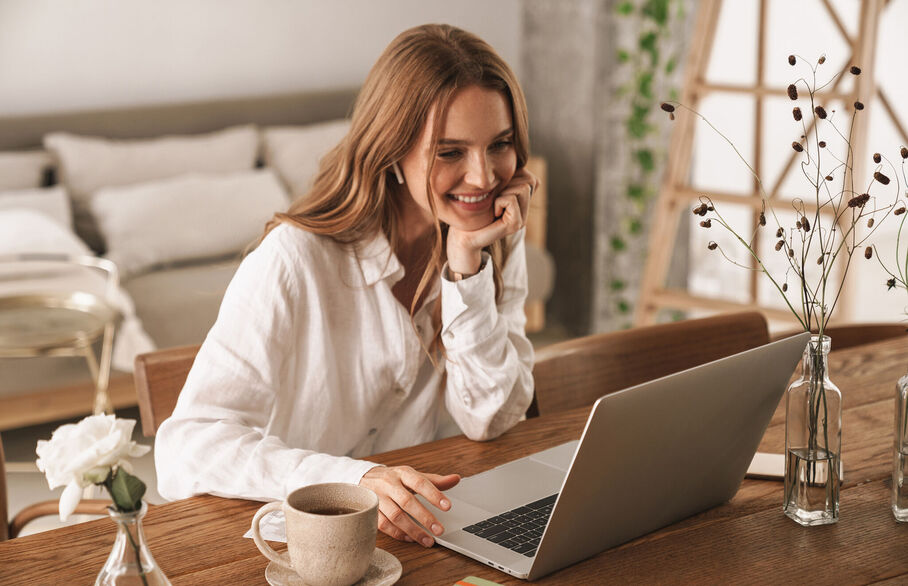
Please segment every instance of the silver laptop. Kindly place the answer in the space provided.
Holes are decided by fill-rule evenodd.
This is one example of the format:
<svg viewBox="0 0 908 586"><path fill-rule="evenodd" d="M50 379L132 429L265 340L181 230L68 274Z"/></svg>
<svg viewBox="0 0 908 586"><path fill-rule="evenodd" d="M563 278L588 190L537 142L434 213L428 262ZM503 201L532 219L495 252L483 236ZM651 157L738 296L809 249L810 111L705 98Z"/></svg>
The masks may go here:
<svg viewBox="0 0 908 586"><path fill-rule="evenodd" d="M445 493L453 504L449 512L432 511L447 530L436 542L514 576L532 580L733 498L810 336L804 333L601 397L593 407L580 440L564 444L462 480L457 486Z"/></svg>

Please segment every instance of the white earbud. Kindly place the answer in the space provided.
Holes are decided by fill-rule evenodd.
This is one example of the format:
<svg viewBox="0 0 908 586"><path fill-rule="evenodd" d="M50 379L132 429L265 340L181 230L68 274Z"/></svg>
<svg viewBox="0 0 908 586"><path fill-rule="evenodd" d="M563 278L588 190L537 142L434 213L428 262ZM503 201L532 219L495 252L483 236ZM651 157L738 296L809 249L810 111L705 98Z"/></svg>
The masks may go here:
<svg viewBox="0 0 908 586"><path fill-rule="evenodd" d="M399 184L404 184L405 180L401 170L397 162L396 161L392 163L392 168L395 174L397 180Z"/></svg>

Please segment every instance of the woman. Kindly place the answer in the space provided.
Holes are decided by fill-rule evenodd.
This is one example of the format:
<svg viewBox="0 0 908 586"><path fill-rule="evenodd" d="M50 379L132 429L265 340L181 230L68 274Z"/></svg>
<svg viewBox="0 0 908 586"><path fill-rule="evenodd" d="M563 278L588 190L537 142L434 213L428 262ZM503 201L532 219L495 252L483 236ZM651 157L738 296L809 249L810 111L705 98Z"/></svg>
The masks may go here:
<svg viewBox="0 0 908 586"><path fill-rule="evenodd" d="M331 481L358 483L376 491L380 500L379 528L394 538L431 546L435 541L413 518L438 536L445 530L413 493L445 511L451 506L442 493L459 482L459 476L418 472L408 467L380 467L360 457L433 440L459 429L474 441L493 438L510 428L524 413L532 398L532 350L523 330L526 281L523 234L530 197L538 181L524 169L528 154L527 114L523 95L511 70L486 43L467 32L445 25L428 25L405 31L388 46L371 71L356 102L349 135L324 158L312 191L270 222L258 247L244 259L226 293L217 320L199 352L173 414L157 431L156 454L160 493L170 499L201 493L256 499L280 499L300 485Z"/></svg>

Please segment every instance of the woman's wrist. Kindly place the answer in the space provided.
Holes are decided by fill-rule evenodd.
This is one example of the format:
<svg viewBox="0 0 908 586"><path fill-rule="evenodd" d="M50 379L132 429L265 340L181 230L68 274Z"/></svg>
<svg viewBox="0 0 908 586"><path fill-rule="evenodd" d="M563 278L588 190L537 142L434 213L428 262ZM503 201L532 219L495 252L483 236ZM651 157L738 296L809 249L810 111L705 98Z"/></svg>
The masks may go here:
<svg viewBox="0 0 908 586"><path fill-rule="evenodd" d="M459 274L463 278L474 275L480 271L482 260L482 249L478 248L474 249L461 242L458 236L449 232L447 246L447 260L449 273L453 280L460 280L455 278L455 274Z"/></svg>

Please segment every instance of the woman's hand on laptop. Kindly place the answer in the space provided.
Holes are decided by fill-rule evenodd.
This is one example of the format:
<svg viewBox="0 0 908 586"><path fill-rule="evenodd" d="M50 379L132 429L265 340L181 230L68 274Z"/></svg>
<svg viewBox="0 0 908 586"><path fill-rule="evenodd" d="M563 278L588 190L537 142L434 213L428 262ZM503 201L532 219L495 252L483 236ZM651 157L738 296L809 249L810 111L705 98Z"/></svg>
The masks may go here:
<svg viewBox="0 0 908 586"><path fill-rule="evenodd" d="M377 466L367 471L358 484L374 491L379 496L379 508L378 529L390 536L401 541L414 541L428 548L435 544L433 537L417 524L413 518L437 535L441 535L445 530L431 512L415 497L416 493L440 509L446 511L450 509L450 502L441 491L450 489L461 480L458 474L442 475L419 472L408 466L399 466L393 467Z"/></svg>

